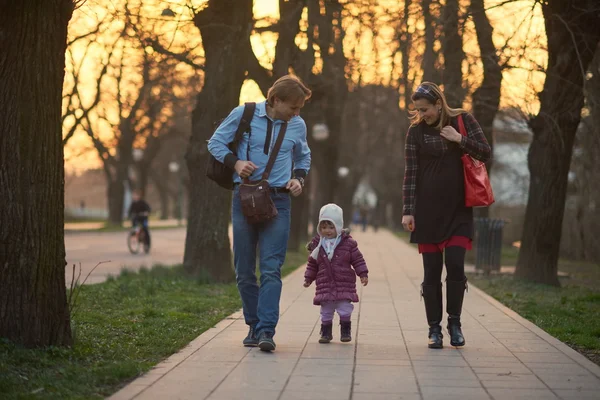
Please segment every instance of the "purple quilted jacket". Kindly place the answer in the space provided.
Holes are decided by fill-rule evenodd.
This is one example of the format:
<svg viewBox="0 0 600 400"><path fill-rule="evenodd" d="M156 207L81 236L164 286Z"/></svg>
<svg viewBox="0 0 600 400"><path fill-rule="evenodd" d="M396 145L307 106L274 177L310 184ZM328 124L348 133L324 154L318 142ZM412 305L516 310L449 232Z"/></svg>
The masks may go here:
<svg viewBox="0 0 600 400"><path fill-rule="evenodd" d="M356 287L356 276L368 276L368 269L362 254L358 248L357 242L345 231L342 235L341 241L335 249L332 259L329 260L325 251L322 247L319 251L318 261L309 256L307 267L305 274L305 280L311 282L316 281L316 295L313 301L314 305L319 305L323 302L333 301L348 300L354 302L359 302ZM319 236L317 235L307 247L309 251L313 251L319 243Z"/></svg>

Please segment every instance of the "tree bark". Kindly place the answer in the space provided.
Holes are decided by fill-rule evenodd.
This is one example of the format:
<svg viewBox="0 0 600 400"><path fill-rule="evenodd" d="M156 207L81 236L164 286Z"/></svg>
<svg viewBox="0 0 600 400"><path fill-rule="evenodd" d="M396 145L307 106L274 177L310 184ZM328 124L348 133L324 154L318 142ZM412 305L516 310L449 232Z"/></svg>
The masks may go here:
<svg viewBox="0 0 600 400"><path fill-rule="evenodd" d="M436 56L434 50L435 34L434 19L430 8L433 0L422 0L422 7L425 26L425 48L422 62L423 76L422 80L425 81L436 82L438 74L435 66Z"/></svg>
<svg viewBox="0 0 600 400"><path fill-rule="evenodd" d="M532 281L559 286L557 266L569 171L575 135L581 116L584 99L583 86L585 73L600 40L600 14L592 10L593 2L585 0L565 2L558 0L549 0L542 5L548 42L548 66L543 90L540 94L540 113L529 122L534 134L527 159L531 178L521 247L515 275Z"/></svg>
<svg viewBox="0 0 600 400"><path fill-rule="evenodd" d="M64 214L64 168L61 121L62 95L67 37L67 27L73 11L73 3L69 0L49 0L44 2L26 0L19 2L1 2L0 8L0 115L0 277L0 336L27 346L72 345L69 309L67 302L65 280Z"/></svg>
<svg viewBox="0 0 600 400"><path fill-rule="evenodd" d="M122 225L125 205L124 202L126 179L126 177L122 177L121 174L117 174L116 180L108 180L107 194L108 198L108 208L109 214L108 221L111 225L120 226Z"/></svg>
<svg viewBox="0 0 600 400"><path fill-rule="evenodd" d="M499 63L499 58L496 47L493 42L493 28L486 15L483 0L472 0L470 7L475 27L482 60L484 77L481 86L474 91L473 96L473 112L483 131L487 140L491 147L493 152L494 146L493 123L499 108L502 80L502 69ZM483 207L475 210L477 217L489 217L489 207ZM493 156L486 164L488 172L491 175L493 164Z"/></svg>
<svg viewBox="0 0 600 400"><path fill-rule="evenodd" d="M462 36L459 30L459 5L458 0L447 0L443 10L443 28L444 36L442 48L444 56L444 70L442 75L444 87L444 93L450 107L457 108L462 107L466 92L462 85L463 80L462 71L462 63L465 57L463 49Z"/></svg>
<svg viewBox="0 0 600 400"><path fill-rule="evenodd" d="M197 104L192 117L192 132L186 158L190 179L190 198L188 212L188 224L184 260L184 269L194 275L207 275L215 281L231 281L234 277L228 230L230 219L231 193L219 187L206 177L205 168L208 156L206 142L212 135L214 122L226 116L239 102L239 94L245 77L246 65L240 61L250 57L247 41L253 25L252 0L210 0L207 7L195 16L195 25L200 29L206 58L204 73L204 86L197 98Z"/></svg>
<svg viewBox="0 0 600 400"><path fill-rule="evenodd" d="M289 239L287 249L293 251L297 251L307 242L308 238L308 203L307 193L305 192L300 196L292 198L291 221ZM305 188L306 191L309 188Z"/></svg>
<svg viewBox="0 0 600 400"><path fill-rule="evenodd" d="M399 48L402 55L402 84L404 88L404 109L408 109L410 104L412 103L412 83L409 78L410 62L410 52L412 41L412 35L409 30L410 6L412 0L405 0L404 3L402 30L402 35L400 38L400 43Z"/></svg>
<svg viewBox="0 0 600 400"><path fill-rule="evenodd" d="M160 217L161 220L167 220L169 216L169 194L168 187L165 180L163 179L155 169L150 169L150 177L159 195L161 212Z"/></svg>

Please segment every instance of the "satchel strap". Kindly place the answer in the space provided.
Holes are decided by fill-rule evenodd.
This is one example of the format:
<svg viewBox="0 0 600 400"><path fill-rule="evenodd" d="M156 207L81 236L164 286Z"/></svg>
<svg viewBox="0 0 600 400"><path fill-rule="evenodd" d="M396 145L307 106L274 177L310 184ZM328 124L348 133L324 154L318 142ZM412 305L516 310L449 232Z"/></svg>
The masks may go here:
<svg viewBox="0 0 600 400"><path fill-rule="evenodd" d="M276 142L271 152L264 172L263 173L261 180L267 180L273 167L283 142L284 137L287 129L287 122L283 122L280 129ZM249 178L244 178L244 183L250 183Z"/></svg>

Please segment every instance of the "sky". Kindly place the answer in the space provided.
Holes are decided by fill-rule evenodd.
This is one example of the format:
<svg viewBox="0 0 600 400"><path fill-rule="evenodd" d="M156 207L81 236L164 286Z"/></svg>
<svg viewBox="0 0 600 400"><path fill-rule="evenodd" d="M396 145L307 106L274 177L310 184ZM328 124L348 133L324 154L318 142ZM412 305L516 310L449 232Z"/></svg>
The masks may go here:
<svg viewBox="0 0 600 400"><path fill-rule="evenodd" d="M494 42L498 48L502 48L510 37L509 45L503 53L503 58L510 57L511 68L504 70L501 107L518 107L528 114L536 114L538 106L536 92L542 89L544 74L531 70L546 63L544 24L540 9L530 0L517 1L501 7L496 7L502 0L486 1L487 14L494 29ZM346 34L345 49L347 58L354 54L358 57L358 67L353 79L360 74L363 83L389 83L392 54L390 44L394 30L385 24L388 10L403 6L401 1L389 0L372 0L380 6L375 17L381 25L375 35L371 32L358 32L358 24L348 17L343 24ZM163 36L173 51L191 49L198 61L202 61L201 39L198 31L190 21L190 14L186 12L185 1L192 1L195 7L203 5L204 0L147 0L144 14L157 17L144 23L154 23L154 30ZM116 28L111 28L85 53L85 40L72 47L72 51L67 54L67 72L65 80L65 91L74 84L68 67L82 62L80 92L84 104L93 100L96 91L94 79L107 55L100 48L111 42ZM87 32L106 17L106 8L118 9L121 0L89 0L75 12L68 31L71 37ZM80 171L101 166L94 149L90 153L91 141L83 132L78 132L65 148L66 168L68 172ZM467 57L463 65L465 84L473 88L480 84L482 76L478 47L472 22L468 20L465 26L464 47ZM255 53L263 66L269 67L275 53L276 33L266 33L252 35L251 42ZM278 0L254 0L254 15L256 20L267 19L267 23L279 19ZM247 101L260 101L264 98L254 81L245 81L240 96L240 103ZM104 112L115 117L117 112L108 105L116 95L110 90L117 85L107 82L103 88ZM175 18L167 21L159 18L166 3L175 13ZM126 84L135 89L137 84L136 75L132 69L130 74L124 74ZM418 58L422 45L416 42L411 54ZM423 23L415 19L411 23L413 29L422 29ZM193 74L193 70L182 67L181 73L185 76ZM110 126L102 126L106 138L110 137ZM461 9L466 10L470 0L461 0ZM418 2L412 9L413 15L420 15ZM379 62L375 62L374 49L380 57ZM464 106L469 109L469 98ZM125 70L133 67L125 64Z"/></svg>

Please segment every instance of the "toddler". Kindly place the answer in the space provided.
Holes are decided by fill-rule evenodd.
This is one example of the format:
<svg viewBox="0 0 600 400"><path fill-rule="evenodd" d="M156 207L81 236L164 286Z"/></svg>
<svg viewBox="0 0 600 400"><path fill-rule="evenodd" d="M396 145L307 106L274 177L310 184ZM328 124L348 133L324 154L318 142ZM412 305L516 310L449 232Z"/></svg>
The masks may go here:
<svg viewBox="0 0 600 400"><path fill-rule="evenodd" d="M335 310L340 317L341 333L341 342L351 342L351 315L354 307L352 302L359 302L356 287L356 274L360 277L361 282L365 287L368 283L368 271L366 263L358 247L357 243L349 234L347 230L343 230L343 210L335 204L327 204L321 208L319 215L318 235L307 245L307 249L311 251L306 269L304 287L309 287L313 281L316 281L316 294L313 303L321 306L321 337L318 343L328 343L333 339L332 332L332 324Z"/></svg>

